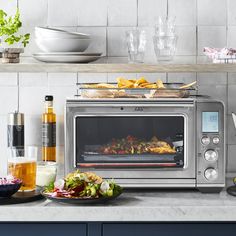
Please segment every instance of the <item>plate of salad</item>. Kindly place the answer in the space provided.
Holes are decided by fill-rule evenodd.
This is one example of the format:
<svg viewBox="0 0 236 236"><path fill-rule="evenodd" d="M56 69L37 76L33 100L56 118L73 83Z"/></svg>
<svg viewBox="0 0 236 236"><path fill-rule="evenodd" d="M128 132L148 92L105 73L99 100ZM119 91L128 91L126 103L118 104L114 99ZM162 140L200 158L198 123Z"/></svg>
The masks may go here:
<svg viewBox="0 0 236 236"><path fill-rule="evenodd" d="M41 194L48 199L58 202L72 204L93 204L103 203L112 200L116 198L121 194L123 190L120 186L116 184L114 180L105 180L99 176L94 173L90 172L82 172L76 169L76 171L68 174L64 179L60 179L53 183L51 183L42 190Z"/></svg>

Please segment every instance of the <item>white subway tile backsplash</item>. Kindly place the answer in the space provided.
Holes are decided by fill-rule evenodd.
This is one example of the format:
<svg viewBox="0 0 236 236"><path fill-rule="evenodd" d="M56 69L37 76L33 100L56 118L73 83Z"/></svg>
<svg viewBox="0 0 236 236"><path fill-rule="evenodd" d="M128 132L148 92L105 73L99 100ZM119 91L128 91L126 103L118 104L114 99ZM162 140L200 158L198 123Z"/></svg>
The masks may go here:
<svg viewBox="0 0 236 236"><path fill-rule="evenodd" d="M49 94L49 90L48 87L20 87L20 98L19 102L20 106L20 111L24 113L26 114L24 115L40 115L43 113L44 109L44 97Z"/></svg>
<svg viewBox="0 0 236 236"><path fill-rule="evenodd" d="M209 96L213 99L216 99L224 102L224 104L227 104L227 86L225 85L217 85L215 84L201 85L202 84L198 85L198 94L201 95L205 95ZM227 107L226 108L227 110Z"/></svg>
<svg viewBox="0 0 236 236"><path fill-rule="evenodd" d="M1 9L7 13L9 15L15 15L17 8L17 1L4 0L0 0L0 9Z"/></svg>
<svg viewBox="0 0 236 236"><path fill-rule="evenodd" d="M0 130L2 135L0 136L2 136L0 140L0 147L2 148L4 148L2 147L7 148L7 117L8 119L7 115L0 115Z"/></svg>
<svg viewBox="0 0 236 236"><path fill-rule="evenodd" d="M115 57L107 57L106 59L106 63L119 63L117 64L122 63L128 63L128 57L127 56L119 57L113 56Z"/></svg>
<svg viewBox="0 0 236 236"><path fill-rule="evenodd" d="M104 27L78 27L77 30L79 32L92 35L91 36L92 41L91 43L86 51L87 52L102 53L103 56L107 56L107 52L106 47L107 49L106 38L107 37L106 28Z"/></svg>
<svg viewBox="0 0 236 236"><path fill-rule="evenodd" d="M23 87L44 87L48 86L48 84L47 73L19 73L19 85Z"/></svg>
<svg viewBox="0 0 236 236"><path fill-rule="evenodd" d="M108 0L108 26L137 26L137 0Z"/></svg>
<svg viewBox="0 0 236 236"><path fill-rule="evenodd" d="M228 156L227 160L228 162L227 168L227 172L235 172L236 168L236 145L228 145Z"/></svg>
<svg viewBox="0 0 236 236"><path fill-rule="evenodd" d="M30 146L41 146L42 144L42 132L41 128L42 126L42 122L41 115L43 114L40 114L36 115L25 115L25 145ZM43 105L43 98L42 100L42 107Z"/></svg>
<svg viewBox="0 0 236 236"><path fill-rule="evenodd" d="M57 176L59 177L59 175L62 179L65 175L64 170L64 146L57 146L56 152L58 168Z"/></svg>
<svg viewBox="0 0 236 236"><path fill-rule="evenodd" d="M9 86L3 86L5 87L0 86L0 100L1 104L0 115L6 115L8 113L13 112L17 110L17 99L18 95L17 91L18 91L17 87Z"/></svg>
<svg viewBox="0 0 236 236"><path fill-rule="evenodd" d="M88 27L95 26L107 26L107 15L108 1L110 0L89 0L83 1L85 0L79 0L78 3L78 25L81 26L90 26Z"/></svg>
<svg viewBox="0 0 236 236"><path fill-rule="evenodd" d="M64 141L64 115L58 115L57 113L56 129L56 145L59 146L63 146L65 142Z"/></svg>
<svg viewBox="0 0 236 236"><path fill-rule="evenodd" d="M236 145L236 128L233 122L233 120L232 115L227 115L226 119L228 120L226 120L227 124L226 122L227 126L227 144L230 145Z"/></svg>
<svg viewBox="0 0 236 236"><path fill-rule="evenodd" d="M168 83L184 83L186 84L196 81L197 77L196 73L168 73Z"/></svg>
<svg viewBox="0 0 236 236"><path fill-rule="evenodd" d="M176 24L179 25L185 25L183 26L192 25L196 25L196 0L169 0L168 3L168 12L169 16L175 16L176 18Z"/></svg>
<svg viewBox="0 0 236 236"><path fill-rule="evenodd" d="M214 84L221 85L219 84L226 85L227 83L227 73L198 73L197 75L197 79L198 85L211 85L209 84L216 85Z"/></svg>
<svg viewBox="0 0 236 236"><path fill-rule="evenodd" d="M234 48L236 48L236 26L229 26L227 32L227 47Z"/></svg>
<svg viewBox="0 0 236 236"><path fill-rule="evenodd" d="M236 25L236 16L235 12L236 8L236 1L234 0L229 0L227 1L228 5L227 3L228 9L227 8L228 18L228 25Z"/></svg>
<svg viewBox="0 0 236 236"><path fill-rule="evenodd" d="M78 78L77 82L80 83L106 83L107 81L107 74L105 73L98 73L100 74L94 73L78 73Z"/></svg>
<svg viewBox="0 0 236 236"><path fill-rule="evenodd" d="M77 74L75 73L48 73L48 85L51 86L75 86L77 81Z"/></svg>
<svg viewBox="0 0 236 236"><path fill-rule="evenodd" d="M108 40L108 56L128 56L127 46L126 41L126 31L131 29L133 28L125 27L110 27L106 30L108 30L108 36L107 34Z"/></svg>
<svg viewBox="0 0 236 236"><path fill-rule="evenodd" d="M64 115L64 108L67 96L68 97L72 97L77 94L77 90L76 86L68 86L64 87L54 86L53 87L49 87L49 94L53 95L54 99L54 103L55 113L58 115Z"/></svg>
<svg viewBox="0 0 236 236"><path fill-rule="evenodd" d="M198 4L197 7L198 25L217 26L222 26L226 25L227 15L226 11L227 7L227 1L225 0L198 0L197 3Z"/></svg>
<svg viewBox="0 0 236 236"><path fill-rule="evenodd" d="M0 176L3 177L1 176L6 176L7 174L7 159L8 155L7 148L1 146L0 149L1 156L0 161L0 167L1 165L0 172Z"/></svg>
<svg viewBox="0 0 236 236"><path fill-rule="evenodd" d="M236 84L231 84L233 85L229 85L228 88L228 114L231 114L232 112L236 113L236 101L235 103L236 99Z"/></svg>
<svg viewBox="0 0 236 236"><path fill-rule="evenodd" d="M210 47L221 48L225 47L227 43L226 40L226 27L222 26L199 26L198 29L198 55L204 55L203 52L203 48L206 47Z"/></svg>
<svg viewBox="0 0 236 236"><path fill-rule="evenodd" d="M72 86L61 86L39 87L20 87L20 111L26 114L27 115L40 115L43 113L44 109L44 99L45 95L53 95L54 99L54 105L55 111L57 115L63 115L64 113L64 107L66 99L66 97L71 97L75 95L76 93L76 85ZM29 102L32 101L34 102Z"/></svg>
<svg viewBox="0 0 236 236"><path fill-rule="evenodd" d="M177 46L176 55L186 55L184 56L192 55L196 55L196 27L190 26L182 27L184 26L179 26L178 28L177 26L176 32L178 37Z"/></svg>
<svg viewBox="0 0 236 236"><path fill-rule="evenodd" d="M236 73L228 73L228 83L230 87L232 85L230 84L235 84L236 86Z"/></svg>
<svg viewBox="0 0 236 236"><path fill-rule="evenodd" d="M158 18L158 16L166 16L167 14L167 0L138 0L138 25L141 26L150 26L154 27L157 22Z"/></svg>
<svg viewBox="0 0 236 236"><path fill-rule="evenodd" d="M198 64L207 64L212 63L212 59L211 59L205 55L198 55L197 58L197 60L196 60Z"/></svg>
<svg viewBox="0 0 236 236"><path fill-rule="evenodd" d="M78 1L76 0L48 0L48 25L51 26L77 26L78 24Z"/></svg>
<svg viewBox="0 0 236 236"><path fill-rule="evenodd" d="M17 73L0 73L0 86L16 86L17 84Z"/></svg>
<svg viewBox="0 0 236 236"><path fill-rule="evenodd" d="M19 0L19 8L21 15L21 19L24 27L25 26L43 26L47 25L48 10L47 7L48 1L46 0Z"/></svg>
<svg viewBox="0 0 236 236"><path fill-rule="evenodd" d="M172 63L177 64L192 64L196 63L196 56L183 56L175 55L173 59Z"/></svg>

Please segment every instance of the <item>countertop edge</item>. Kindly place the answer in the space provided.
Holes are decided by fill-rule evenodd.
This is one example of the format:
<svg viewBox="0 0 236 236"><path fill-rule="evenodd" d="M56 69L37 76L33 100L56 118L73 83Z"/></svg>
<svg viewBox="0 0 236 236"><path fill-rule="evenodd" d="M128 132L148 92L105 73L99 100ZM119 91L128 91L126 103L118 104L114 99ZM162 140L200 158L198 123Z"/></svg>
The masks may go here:
<svg viewBox="0 0 236 236"><path fill-rule="evenodd" d="M0 222L77 222L190 222L198 221L205 222L211 222L215 221L222 222L231 221L236 221L236 206L186 206L174 207L162 206L153 208L151 207L137 207L133 208L125 207L120 208L118 207L77 207L24 207L2 207L0 215Z"/></svg>

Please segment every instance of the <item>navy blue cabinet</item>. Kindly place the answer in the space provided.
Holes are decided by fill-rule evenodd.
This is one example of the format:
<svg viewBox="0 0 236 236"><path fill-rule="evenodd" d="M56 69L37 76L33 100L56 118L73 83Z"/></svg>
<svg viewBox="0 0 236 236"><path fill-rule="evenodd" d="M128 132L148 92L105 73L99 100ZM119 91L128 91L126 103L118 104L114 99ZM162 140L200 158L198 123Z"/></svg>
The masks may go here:
<svg viewBox="0 0 236 236"><path fill-rule="evenodd" d="M65 223L61 222L63 223L1 223L0 226L0 236L71 236L87 236L87 224L73 223Z"/></svg>
<svg viewBox="0 0 236 236"><path fill-rule="evenodd" d="M143 223L130 223L126 224L120 223L122 224L103 224L103 236L218 236L235 235L236 229L236 224L213 224L205 223L200 224L188 223L183 224L183 223Z"/></svg>
<svg viewBox="0 0 236 236"><path fill-rule="evenodd" d="M25 223L0 223L0 236L61 236L132 236L201 236L218 236L235 235L236 229L236 223L141 223L109 223L103 222L79 223L65 223L61 222L55 223Z"/></svg>

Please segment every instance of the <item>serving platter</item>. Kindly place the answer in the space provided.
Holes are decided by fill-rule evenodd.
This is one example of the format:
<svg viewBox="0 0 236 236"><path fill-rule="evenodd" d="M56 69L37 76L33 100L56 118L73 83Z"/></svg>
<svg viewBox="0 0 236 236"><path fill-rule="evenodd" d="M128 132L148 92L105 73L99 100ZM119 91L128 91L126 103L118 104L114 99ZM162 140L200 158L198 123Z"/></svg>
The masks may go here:
<svg viewBox="0 0 236 236"><path fill-rule="evenodd" d="M123 193L121 192L117 193L119 194L113 195L112 197L108 197L90 198L72 198L54 197L49 194L44 192L44 190L41 191L42 196L43 196L48 199L55 202L66 204L80 205L91 204L100 204L109 202L116 199L118 197Z"/></svg>
<svg viewBox="0 0 236 236"><path fill-rule="evenodd" d="M0 201L0 205L8 205L24 203L34 202L35 201L41 200L45 197L42 195L41 194L40 190L42 189L38 188L34 191L28 192L18 192L13 195L10 197L6 197L2 198L1 196Z"/></svg>
<svg viewBox="0 0 236 236"><path fill-rule="evenodd" d="M188 87L189 88L184 88L185 84L181 83L164 83L162 84L166 87L164 88L144 88L146 87L140 88L142 87L136 88L122 88L118 87L108 88L102 88L96 87L97 83L92 83L88 84L78 83L77 85L79 86L80 92L82 98L148 98L146 99L155 98L187 98L193 95L196 95L197 91L197 88L192 86ZM110 82L109 86L116 86L116 84Z"/></svg>
<svg viewBox="0 0 236 236"><path fill-rule="evenodd" d="M95 61L101 58L102 58L102 56L94 54L90 55L91 54L55 54L57 53L49 54L44 54L40 53L42 54L33 54L33 57L37 60L44 62L57 63L87 63Z"/></svg>

